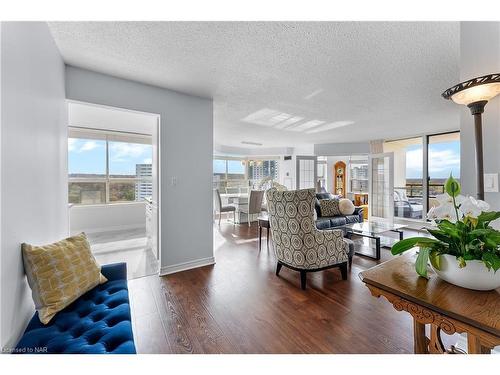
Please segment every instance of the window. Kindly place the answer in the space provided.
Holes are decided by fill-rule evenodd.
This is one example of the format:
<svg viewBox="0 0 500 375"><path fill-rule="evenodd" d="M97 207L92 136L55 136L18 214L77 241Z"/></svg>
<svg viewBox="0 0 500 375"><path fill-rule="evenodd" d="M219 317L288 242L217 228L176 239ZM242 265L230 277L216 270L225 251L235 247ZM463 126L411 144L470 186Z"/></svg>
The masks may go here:
<svg viewBox="0 0 500 375"><path fill-rule="evenodd" d="M444 185L451 172L455 179L460 180L460 133L455 132L444 134L428 136L428 178L429 182L428 187L428 193L430 206L437 204L435 196L444 193Z"/></svg>
<svg viewBox="0 0 500 375"><path fill-rule="evenodd" d="M327 191L327 182L328 174L327 161L327 157L323 156L318 156L317 161L317 180L319 184L319 187L323 188Z"/></svg>
<svg viewBox="0 0 500 375"><path fill-rule="evenodd" d="M139 201L152 196L152 148L150 136L134 135L124 133L86 130L75 128L70 128L70 137L68 141L69 203L78 204L98 204Z"/></svg>
<svg viewBox="0 0 500 375"><path fill-rule="evenodd" d="M394 152L394 216L399 218L422 219L424 215L423 210L424 189L423 178L423 138L420 137L387 142L384 145L384 152Z"/></svg>
<svg viewBox="0 0 500 375"><path fill-rule="evenodd" d="M213 162L213 188L218 189L222 193L247 193L250 188L261 189L263 184L267 179L276 181L279 177L279 160L270 158L260 159L235 158L229 157L214 157Z"/></svg>
<svg viewBox="0 0 500 375"><path fill-rule="evenodd" d="M366 156L350 156L349 159L349 188L351 193L364 194L368 193L368 160Z"/></svg>
<svg viewBox="0 0 500 375"><path fill-rule="evenodd" d="M438 204L436 196L443 193L445 182L451 172L456 179L460 179L460 131L441 134L431 135L387 142L384 143L384 152L394 152L394 217L417 219L424 219L428 210ZM424 175L427 169L427 176Z"/></svg>
<svg viewBox="0 0 500 375"><path fill-rule="evenodd" d="M256 160L248 160L248 178L251 182L252 186L258 184L264 179L268 179L275 180L279 179L279 160L264 160L258 159Z"/></svg>
<svg viewBox="0 0 500 375"><path fill-rule="evenodd" d="M296 160L297 162L297 167L296 171L297 179L296 177L297 185L297 189L316 188L317 168L317 157L297 156Z"/></svg>

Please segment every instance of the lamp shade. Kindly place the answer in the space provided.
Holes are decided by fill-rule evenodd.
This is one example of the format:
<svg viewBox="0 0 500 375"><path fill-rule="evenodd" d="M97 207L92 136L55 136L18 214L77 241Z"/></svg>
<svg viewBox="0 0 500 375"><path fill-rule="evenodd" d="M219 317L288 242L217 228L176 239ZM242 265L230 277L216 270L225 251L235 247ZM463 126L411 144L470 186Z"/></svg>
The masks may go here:
<svg viewBox="0 0 500 375"><path fill-rule="evenodd" d="M490 100L500 93L500 73L497 73L475 78L458 84L446 90L442 95L446 99L450 99L458 104L467 105L481 101L488 101Z"/></svg>

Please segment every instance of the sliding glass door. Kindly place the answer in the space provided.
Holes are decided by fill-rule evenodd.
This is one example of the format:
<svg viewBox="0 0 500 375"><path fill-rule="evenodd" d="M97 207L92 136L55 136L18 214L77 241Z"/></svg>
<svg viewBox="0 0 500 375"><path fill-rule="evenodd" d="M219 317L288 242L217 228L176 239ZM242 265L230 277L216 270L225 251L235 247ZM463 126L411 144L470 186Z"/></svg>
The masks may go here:
<svg viewBox="0 0 500 375"><path fill-rule="evenodd" d="M457 132L428 136L428 210L438 204L436 196L444 193L444 184L451 173L455 179L460 180L460 133Z"/></svg>
<svg viewBox="0 0 500 375"><path fill-rule="evenodd" d="M406 219L425 220L428 210L438 204L436 196L444 192L444 185L451 172L455 178L460 179L460 131L441 134L431 135L384 142L384 152L394 152L394 217Z"/></svg>
<svg viewBox="0 0 500 375"><path fill-rule="evenodd" d="M424 192L423 175L424 171L423 152L423 144L424 142L422 137L417 137L401 140L392 141L384 143L384 151L394 153L394 192L393 196L394 202L394 216L397 218L420 219L424 217L423 209L424 203Z"/></svg>

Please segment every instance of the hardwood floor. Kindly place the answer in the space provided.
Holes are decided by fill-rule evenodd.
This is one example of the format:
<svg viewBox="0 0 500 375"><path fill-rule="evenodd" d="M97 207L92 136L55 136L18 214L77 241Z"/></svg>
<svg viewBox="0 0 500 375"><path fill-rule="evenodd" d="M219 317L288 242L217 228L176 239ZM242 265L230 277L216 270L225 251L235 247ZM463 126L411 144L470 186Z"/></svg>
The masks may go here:
<svg viewBox="0 0 500 375"><path fill-rule="evenodd" d="M264 238L261 252L258 248L258 236L256 223L251 226L227 224L223 222L220 227L214 226L214 247L217 264L163 277L151 276L129 281L134 333L138 353L413 353L412 322L409 314L395 311L386 300L373 298L358 276L359 272L377 264L374 260L355 256L347 281L342 281L339 269L332 269L307 275L307 291L301 291L299 273L283 267L279 277L275 276L276 261L271 246L267 251ZM382 262L392 257L388 249L382 249Z"/></svg>

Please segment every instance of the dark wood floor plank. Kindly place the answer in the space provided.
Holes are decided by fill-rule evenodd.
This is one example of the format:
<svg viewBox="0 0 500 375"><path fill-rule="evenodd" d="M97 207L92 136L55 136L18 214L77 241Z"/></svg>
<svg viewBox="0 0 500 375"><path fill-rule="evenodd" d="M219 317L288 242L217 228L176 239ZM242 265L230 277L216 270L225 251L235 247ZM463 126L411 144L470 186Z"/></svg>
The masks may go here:
<svg viewBox="0 0 500 375"><path fill-rule="evenodd" d="M191 331L186 319L187 314L180 305L175 295L173 295L170 289L160 282L159 278L155 277L150 279L150 283L157 306L159 315L164 328L164 332L174 353L182 354L185 353L203 353L202 349L198 344L194 333Z"/></svg>
<svg viewBox="0 0 500 375"><path fill-rule="evenodd" d="M272 247L268 251L265 245L258 251L258 235L256 226L224 224L214 227L214 243L216 264L159 278L154 276L146 278L161 326L156 322L144 323L152 301L142 301L147 293L141 292L143 282L135 288L131 288L131 294L137 293L144 306L137 308L138 315L133 318L141 343L138 347L147 351L155 350L176 353L412 353L412 322L408 314L396 312L387 301L374 298L358 277L359 272L391 258L389 250L382 250L382 258L379 262L356 255L346 281L342 280L339 270L335 269L309 274L307 290L301 291L299 273L283 268L278 278L274 274L276 262ZM151 343L146 343L148 336L165 335L167 344L161 344L161 338L150 337Z"/></svg>
<svg viewBox="0 0 500 375"><path fill-rule="evenodd" d="M210 313L210 309L204 296L199 290L203 288L199 282L197 287L186 290L183 286L191 281L182 279L177 282L169 283L165 280L161 281L171 288L172 292L176 295L178 303L182 306L184 311L187 313L186 320L200 345L204 353L227 353L233 351L233 346L227 336L223 334L221 329Z"/></svg>
<svg viewBox="0 0 500 375"><path fill-rule="evenodd" d="M165 332L160 318L157 312L149 315L144 315L140 318L137 319L135 328L136 330L135 338L136 348L139 353L171 353L173 351L165 335Z"/></svg>

